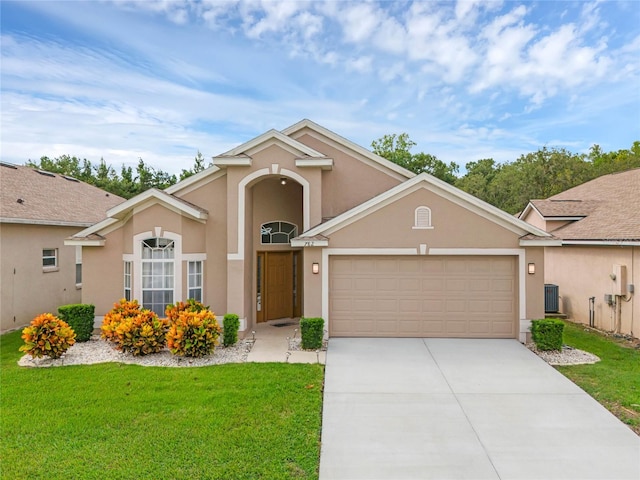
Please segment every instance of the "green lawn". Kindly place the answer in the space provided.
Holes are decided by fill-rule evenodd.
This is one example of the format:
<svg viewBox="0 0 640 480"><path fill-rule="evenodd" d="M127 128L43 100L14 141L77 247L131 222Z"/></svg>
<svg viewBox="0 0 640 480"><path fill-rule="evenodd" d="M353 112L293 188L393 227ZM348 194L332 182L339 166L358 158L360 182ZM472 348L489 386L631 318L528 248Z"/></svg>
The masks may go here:
<svg viewBox="0 0 640 480"><path fill-rule="evenodd" d="M46 368L23 368L15 365L19 357L20 331L0 336L0 439L0 477L10 479L280 479L318 478L323 371L322 365L261 364L232 364L199 368L155 368L116 364Z"/></svg>
<svg viewBox="0 0 640 480"><path fill-rule="evenodd" d="M587 329L581 325L565 322L564 343L571 346L594 354L601 358L601 362L591 365L582 365L557 367L559 371L576 383L640 435L640 350L634 347L624 340L605 336Z"/></svg>

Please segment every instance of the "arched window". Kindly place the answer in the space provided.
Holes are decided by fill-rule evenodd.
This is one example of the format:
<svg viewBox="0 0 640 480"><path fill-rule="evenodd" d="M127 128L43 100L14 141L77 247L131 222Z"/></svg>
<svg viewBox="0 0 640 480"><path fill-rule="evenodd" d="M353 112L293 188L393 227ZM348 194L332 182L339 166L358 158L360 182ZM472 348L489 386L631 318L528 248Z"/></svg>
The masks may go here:
<svg viewBox="0 0 640 480"><path fill-rule="evenodd" d="M429 229L433 228L431 224L431 211L429 207L424 206L420 206L415 209L415 220L413 228L416 229Z"/></svg>
<svg viewBox="0 0 640 480"><path fill-rule="evenodd" d="M174 241L166 238L149 238L142 241L142 303L144 308L154 311L160 317L165 317L165 306L174 302L174 266L175 250Z"/></svg>
<svg viewBox="0 0 640 480"><path fill-rule="evenodd" d="M288 244L291 240L297 236L297 225L284 221L273 221L262 224L260 230L261 240L261 244Z"/></svg>

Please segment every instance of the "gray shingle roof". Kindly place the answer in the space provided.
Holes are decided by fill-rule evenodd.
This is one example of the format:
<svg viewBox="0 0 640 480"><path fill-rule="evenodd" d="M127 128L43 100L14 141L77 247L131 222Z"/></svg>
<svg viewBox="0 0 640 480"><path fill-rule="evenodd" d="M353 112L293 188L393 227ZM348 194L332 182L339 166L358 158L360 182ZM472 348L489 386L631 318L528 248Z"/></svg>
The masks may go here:
<svg viewBox="0 0 640 480"><path fill-rule="evenodd" d="M125 199L83 182L62 175L39 171L30 167L0 163L0 218L1 222L82 226L88 226L105 218L107 210L124 201Z"/></svg>
<svg viewBox="0 0 640 480"><path fill-rule="evenodd" d="M640 240L640 168L612 174L605 175L565 191L546 200L534 200L530 202L549 220L558 217L584 216L584 218L570 223L553 231L553 235L564 240L619 240L636 241Z"/></svg>

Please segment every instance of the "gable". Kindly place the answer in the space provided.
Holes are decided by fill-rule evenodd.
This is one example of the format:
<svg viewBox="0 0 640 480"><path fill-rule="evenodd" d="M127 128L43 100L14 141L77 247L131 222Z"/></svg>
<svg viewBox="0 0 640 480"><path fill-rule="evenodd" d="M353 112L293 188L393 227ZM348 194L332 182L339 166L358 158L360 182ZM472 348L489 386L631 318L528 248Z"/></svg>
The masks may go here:
<svg viewBox="0 0 640 480"><path fill-rule="evenodd" d="M335 247L354 245L371 248L415 248L424 243L430 248L518 248L520 235L494 222L432 192L424 188L418 188L337 231L330 235L330 246ZM422 224L416 224L416 215L421 221L425 211L429 213L429 227Z"/></svg>
<svg viewBox="0 0 640 480"><path fill-rule="evenodd" d="M415 214L415 208L425 206L430 208L435 229L436 218L440 215L448 220L443 227L444 236L459 235L469 238L473 245L479 245L475 241L482 232L500 236L508 232L507 238L517 239L517 244L523 244L521 238L525 235L543 239L550 238L549 234L498 209L427 174L421 174L362 204L339 216L305 232L299 239L303 246L305 237L324 236L329 238L329 245L333 246L331 239L340 237L340 231L356 224L363 225L358 235L364 241L371 241L370 236L375 236L376 229L384 228L386 232L402 229L397 222L407 222L407 218ZM402 235L387 233L389 239L400 239ZM421 191L420 196L412 195ZM409 195L413 200L405 200ZM422 201L426 205L417 205ZM395 204L394 208L386 208Z"/></svg>

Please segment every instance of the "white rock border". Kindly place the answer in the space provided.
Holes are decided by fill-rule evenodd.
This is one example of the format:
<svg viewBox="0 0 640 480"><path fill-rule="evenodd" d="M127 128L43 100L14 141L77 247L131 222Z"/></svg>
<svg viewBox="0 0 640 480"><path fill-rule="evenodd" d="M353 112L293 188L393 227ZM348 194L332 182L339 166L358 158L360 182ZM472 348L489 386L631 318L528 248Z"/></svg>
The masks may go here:
<svg viewBox="0 0 640 480"><path fill-rule="evenodd" d="M134 356L129 353L124 353L117 350L108 342L95 335L88 341L74 344L60 359L42 358L34 358L29 355L24 355L18 362L18 366L29 367L55 367L75 365L83 365L105 363L113 363L132 364L144 366L177 367L198 367L231 363L245 363L253 345L253 340L249 339L240 340L234 345L230 347L217 346L213 354L199 358L183 357L172 355L167 348L159 353L143 356Z"/></svg>
<svg viewBox="0 0 640 480"><path fill-rule="evenodd" d="M600 358L593 354L565 345L563 346L561 351L542 351L537 349L534 343L526 344L526 347L530 349L530 350L551 365L558 366L569 365L592 364L599 362Z"/></svg>

